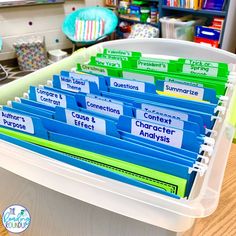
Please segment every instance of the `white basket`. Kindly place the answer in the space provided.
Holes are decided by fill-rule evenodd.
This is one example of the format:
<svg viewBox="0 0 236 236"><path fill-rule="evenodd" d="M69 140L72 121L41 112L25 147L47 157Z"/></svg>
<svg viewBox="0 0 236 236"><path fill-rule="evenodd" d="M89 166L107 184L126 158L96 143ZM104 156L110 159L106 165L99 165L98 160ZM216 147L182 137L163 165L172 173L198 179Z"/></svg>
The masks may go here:
<svg viewBox="0 0 236 236"><path fill-rule="evenodd" d="M76 210L81 201L85 202L80 209L84 212L90 211L90 205L83 205L87 203L136 220L136 226L142 224L140 221L159 227L156 235L176 235L173 233L186 231L191 228L196 218L205 217L213 213L217 207L225 169L235 129L229 121L230 110L236 105L231 98L236 95L236 89L234 85L234 89L228 89L226 94L230 99L226 107L226 111L222 121L217 121L213 129L217 132L216 145L206 173L203 177L197 176L189 199L176 199L136 187L91 173L8 143L0 140L0 179L10 178L13 189L7 188L6 180L0 182L0 212L13 200L16 203L26 204L33 218L38 221L24 235L47 235L111 235L116 236L125 224L129 219L119 221L119 227L115 229L116 219L111 219L111 215L104 210L99 210L99 216L108 222L113 228L112 234L107 231L96 232L96 234L83 234L83 226L99 224L97 218L93 218L93 214L88 218L79 216L82 212L71 212L71 217L64 216L69 210L69 202ZM77 62L86 61L91 55L95 55L102 47L134 51L138 49L146 55L156 54L174 57L176 56L228 62L229 63L236 63L236 56L222 50L206 47L202 45L182 41L159 39L132 39L128 40L116 40L95 45L87 49L83 49L69 57L0 88L0 104L6 104L7 100L13 100L15 96L21 96L23 92L27 92L29 84L43 84L56 73L63 69L69 69L75 66ZM27 186L38 194L43 191L43 197L36 200L40 207L35 208L35 199L26 194L18 194L24 190L16 188L19 186ZM57 214L56 223L52 217L49 222L43 219L46 215L40 216L45 213L49 214ZM124 235L137 235L133 231ZM26 179L17 180L17 175ZM30 179L25 185L20 183ZM78 220L71 220L73 215ZM80 220L80 227L76 227ZM65 203L68 208L63 208ZM72 198L64 198L65 195ZM47 210L53 209L53 213ZM53 201L46 201L53 198Z"/></svg>

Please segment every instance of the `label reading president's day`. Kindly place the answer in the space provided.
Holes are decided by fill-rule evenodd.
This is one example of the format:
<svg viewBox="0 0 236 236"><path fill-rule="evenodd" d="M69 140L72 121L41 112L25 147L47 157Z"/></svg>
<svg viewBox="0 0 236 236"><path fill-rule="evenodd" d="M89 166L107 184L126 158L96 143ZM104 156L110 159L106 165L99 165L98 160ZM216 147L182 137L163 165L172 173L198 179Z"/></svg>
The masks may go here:
<svg viewBox="0 0 236 236"><path fill-rule="evenodd" d="M86 109L103 114L109 116L116 118L119 118L121 114L122 116L123 114L123 105L121 104L114 103L98 99L90 97L87 97L85 98L86 102Z"/></svg>
<svg viewBox="0 0 236 236"><path fill-rule="evenodd" d="M210 76L215 77L218 75L218 68L212 67L208 67L192 65L185 65L187 64L183 65L183 73L193 74L198 75Z"/></svg>
<svg viewBox="0 0 236 236"><path fill-rule="evenodd" d="M152 113L156 113L160 115L164 116L181 120L186 121L188 121L188 114L172 110L173 109L170 109L159 107L153 105L145 104L141 104L141 109Z"/></svg>
<svg viewBox="0 0 236 236"><path fill-rule="evenodd" d="M106 134L106 124L105 120L101 119L97 117L91 116L93 115L88 115L84 113L79 112L67 109L65 109L66 120L67 124L68 124L85 129L93 131L99 133Z"/></svg>
<svg viewBox="0 0 236 236"><path fill-rule="evenodd" d="M166 126L173 127L180 129L183 129L184 125L184 123L182 120L176 119L172 117L168 117L163 115L160 115L156 113L153 113L138 109L136 109L136 119L141 120L143 120L159 124L162 124Z"/></svg>
<svg viewBox="0 0 236 236"><path fill-rule="evenodd" d="M65 107L63 108L67 107L66 96L62 94L55 92L54 92L50 90L38 88L35 88L36 100L37 101L53 107L58 106Z"/></svg>
<svg viewBox="0 0 236 236"><path fill-rule="evenodd" d="M114 78L110 78L110 87L122 89L136 91L141 92L145 92L145 84L142 82L135 81L122 79Z"/></svg>
<svg viewBox="0 0 236 236"><path fill-rule="evenodd" d="M80 79L72 78L61 76L58 78L60 79L61 89L63 89L69 91L75 92L90 93L90 89L89 82Z"/></svg>
<svg viewBox="0 0 236 236"><path fill-rule="evenodd" d="M158 61L150 61L142 60L138 60L137 63L137 68L140 69L155 71L159 71L166 72L168 71L168 62Z"/></svg>
<svg viewBox="0 0 236 236"><path fill-rule="evenodd" d="M10 128L18 130L32 134L34 134L34 127L32 119L30 117L23 115L15 114L17 113L8 112L1 110L0 113L0 125Z"/></svg>
<svg viewBox="0 0 236 236"><path fill-rule="evenodd" d="M183 131L181 130L176 129L151 123L144 121L135 119L131 119L131 133L136 136L151 140L156 142L165 144L176 147L181 148L182 144L183 136Z"/></svg>
<svg viewBox="0 0 236 236"><path fill-rule="evenodd" d="M204 95L204 88L195 87L181 84L177 83L168 82L164 82L164 92L166 92L174 94L178 94L182 96L187 96L193 98L199 99L202 100Z"/></svg>

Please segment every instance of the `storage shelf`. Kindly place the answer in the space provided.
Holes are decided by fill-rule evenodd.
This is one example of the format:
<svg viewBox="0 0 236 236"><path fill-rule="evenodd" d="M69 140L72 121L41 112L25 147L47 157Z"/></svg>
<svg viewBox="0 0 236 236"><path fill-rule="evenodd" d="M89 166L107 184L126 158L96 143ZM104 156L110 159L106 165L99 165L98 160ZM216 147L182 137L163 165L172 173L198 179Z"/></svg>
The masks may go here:
<svg viewBox="0 0 236 236"><path fill-rule="evenodd" d="M129 18L121 17L119 15L119 18L120 20L129 22L134 23L148 24L154 26L154 27L158 27L158 23L152 23L146 22L142 22L138 20L134 20Z"/></svg>
<svg viewBox="0 0 236 236"><path fill-rule="evenodd" d="M169 10L177 11L186 12L197 14L201 14L217 16L226 16L227 12L225 11L209 10L201 9L203 10L197 10L186 8L176 7L172 7L163 5L162 8L162 9Z"/></svg>

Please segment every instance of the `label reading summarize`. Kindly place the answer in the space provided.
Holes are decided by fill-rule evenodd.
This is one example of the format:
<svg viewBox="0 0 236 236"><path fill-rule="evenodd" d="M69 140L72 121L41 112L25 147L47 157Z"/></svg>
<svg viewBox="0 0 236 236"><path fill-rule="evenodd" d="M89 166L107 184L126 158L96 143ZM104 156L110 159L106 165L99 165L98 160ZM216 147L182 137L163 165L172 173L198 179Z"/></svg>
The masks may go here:
<svg viewBox="0 0 236 236"><path fill-rule="evenodd" d="M138 69L142 69L154 71L160 71L167 72L168 70L168 64L167 62L157 61L150 61L142 60L138 60L137 63L137 67Z"/></svg>
<svg viewBox="0 0 236 236"><path fill-rule="evenodd" d="M193 74L200 75L211 76L216 77L218 74L218 68L212 67L207 67L191 65L184 65L183 68L183 73Z"/></svg>
<svg viewBox="0 0 236 236"><path fill-rule="evenodd" d="M32 134L34 134L34 127L33 122L31 118L27 116L21 115L15 113L3 111L0 111L0 125L10 128L18 130Z"/></svg>
<svg viewBox="0 0 236 236"><path fill-rule="evenodd" d="M158 125L144 121L133 119L132 118L131 129L131 133L136 136L151 140L156 142L165 144L176 147L181 148L182 144L183 136L183 132L184 131L180 130L159 125Z"/></svg>
<svg viewBox="0 0 236 236"><path fill-rule="evenodd" d="M133 80L147 82L154 84L155 78L154 80L154 76L136 73L129 72L125 71L123 71L123 78Z"/></svg>
<svg viewBox="0 0 236 236"><path fill-rule="evenodd" d="M108 74L107 69L96 66L90 65L81 64L81 69L83 72L95 74L107 76Z"/></svg>
<svg viewBox="0 0 236 236"><path fill-rule="evenodd" d="M96 62L97 65L104 66L119 68L122 68L122 62L119 60L110 59L104 58L95 58Z"/></svg>
<svg viewBox="0 0 236 236"><path fill-rule="evenodd" d="M141 92L145 92L145 84L142 82L140 82L129 80L114 78L110 78L110 87L112 87L122 89L136 91Z"/></svg>
<svg viewBox="0 0 236 236"><path fill-rule="evenodd" d="M149 112L158 114L164 116L181 120L186 121L188 121L188 114L176 111L174 111L170 109L159 107L147 104L141 104L141 109Z"/></svg>
<svg viewBox="0 0 236 236"><path fill-rule="evenodd" d="M191 86L200 87L204 87L203 84L195 83L197 82L184 81L173 78L170 78L166 77L165 80L167 82L171 82L176 83L183 84Z"/></svg>
<svg viewBox="0 0 236 236"><path fill-rule="evenodd" d="M60 80L61 88L62 89L69 91L75 92L90 93L90 91L89 82L80 79L64 77L65 76L60 76Z"/></svg>
<svg viewBox="0 0 236 236"><path fill-rule="evenodd" d="M121 114L122 116L123 114L123 105L118 104L109 102L108 101L104 101L97 99L89 97L87 97L85 98L86 102L86 108L89 110L91 110L102 114L116 118L119 118Z"/></svg>
<svg viewBox="0 0 236 236"><path fill-rule="evenodd" d="M106 134L106 123L103 119L95 117L91 115L87 115L87 114L71 110L65 109L65 112L67 124L68 124L85 129L86 129L97 132L98 133Z"/></svg>
<svg viewBox="0 0 236 236"><path fill-rule="evenodd" d="M55 107L56 106L67 107L66 96L64 95L50 90L38 88L35 88L36 98L37 101L48 105L51 106Z"/></svg>
<svg viewBox="0 0 236 236"><path fill-rule="evenodd" d="M71 72L70 71L69 76L70 78L75 79L87 81L96 83L99 89L99 78L97 76L88 74L82 74Z"/></svg>
<svg viewBox="0 0 236 236"><path fill-rule="evenodd" d="M128 51L122 50L108 49L107 48L106 53L110 55L123 56L130 56L128 57L132 56L132 53Z"/></svg>
<svg viewBox="0 0 236 236"><path fill-rule="evenodd" d="M181 84L177 83L168 82L164 82L164 92L173 93L173 94L177 94L190 97L192 98L196 98L202 100L204 95L204 88L195 87Z"/></svg>
<svg viewBox="0 0 236 236"><path fill-rule="evenodd" d="M210 62L206 61L196 60L186 59L185 62L185 64L189 64L195 66L201 66L205 67L203 66L210 67L214 67L218 68L219 66L219 64L215 62Z"/></svg>
<svg viewBox="0 0 236 236"><path fill-rule="evenodd" d="M148 112L143 110L137 109L136 112L136 119L143 120L159 124L162 124L166 126L173 127L180 129L183 129L184 126L184 122L181 120L170 117L169 117L155 113Z"/></svg>

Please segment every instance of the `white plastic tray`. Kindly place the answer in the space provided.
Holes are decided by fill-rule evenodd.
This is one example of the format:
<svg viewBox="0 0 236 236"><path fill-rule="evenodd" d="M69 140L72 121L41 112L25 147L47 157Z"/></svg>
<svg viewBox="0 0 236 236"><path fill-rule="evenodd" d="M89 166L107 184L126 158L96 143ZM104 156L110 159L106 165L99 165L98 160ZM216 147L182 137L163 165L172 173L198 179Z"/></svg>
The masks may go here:
<svg viewBox="0 0 236 236"><path fill-rule="evenodd" d="M88 172L38 154L0 140L0 167L22 177L58 192L74 198L143 222L176 232L182 232L188 230L193 225L195 218L205 217L213 213L217 206L220 194L221 187L228 156L235 130L230 115L230 111L234 105L234 100L230 99L226 106L226 112L221 122L217 121L214 129L217 133L216 140L216 145L206 173L203 177L197 176L191 195L189 200L185 199L178 200L156 193L145 190L94 174ZM30 84L44 84L50 78L52 74L57 73L63 69L68 69L74 67L78 61L86 61L90 55L93 55L103 47L130 50L140 50L146 54L156 54L172 56L198 58L235 63L236 59L235 55L219 50L188 42L158 39L148 40L134 40L120 40L108 42L96 45L87 49L81 50L72 56L38 71L19 80L1 87L0 90L0 104L5 104L8 100L12 100L16 96L21 96L27 89ZM231 99L236 88L227 90L227 95Z"/></svg>

